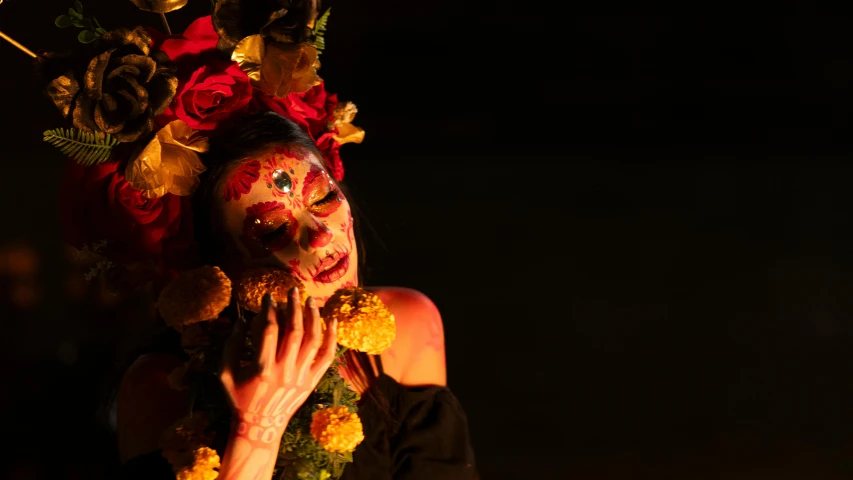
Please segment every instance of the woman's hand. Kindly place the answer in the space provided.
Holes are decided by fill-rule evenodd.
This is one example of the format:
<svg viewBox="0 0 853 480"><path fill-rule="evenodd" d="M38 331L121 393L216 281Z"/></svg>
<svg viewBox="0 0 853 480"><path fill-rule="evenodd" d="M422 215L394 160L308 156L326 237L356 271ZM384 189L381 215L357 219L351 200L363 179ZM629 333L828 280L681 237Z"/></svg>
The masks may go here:
<svg viewBox="0 0 853 480"><path fill-rule="evenodd" d="M233 435L244 438L256 447L273 446L277 449L284 431L292 415L305 401L330 366L335 356L337 324L333 320L323 334L319 311L312 297L308 297L303 313L297 288L290 290L286 308L277 308L269 294L264 296L261 312L255 316L249 329L255 351L248 365L241 359L247 327L244 321L238 320L231 335L225 344L221 381L229 397L235 416Z"/></svg>

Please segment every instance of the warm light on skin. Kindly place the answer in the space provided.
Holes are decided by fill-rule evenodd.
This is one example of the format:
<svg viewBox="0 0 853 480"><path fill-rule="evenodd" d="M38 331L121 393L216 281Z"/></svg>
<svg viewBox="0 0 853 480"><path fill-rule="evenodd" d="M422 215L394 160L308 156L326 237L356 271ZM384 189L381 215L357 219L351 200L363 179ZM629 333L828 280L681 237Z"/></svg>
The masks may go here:
<svg viewBox="0 0 853 480"><path fill-rule="evenodd" d="M357 285L357 254L350 206L323 166L321 160L311 153L302 154L280 148L246 160L225 176L217 201L224 227L239 251L242 267L273 266L287 269L304 283L307 294L314 297L320 305L340 287ZM326 271L321 262L330 258L341 257L334 268ZM276 186L276 178L280 185L292 185L287 193ZM342 267L347 259L349 264L345 271Z"/></svg>

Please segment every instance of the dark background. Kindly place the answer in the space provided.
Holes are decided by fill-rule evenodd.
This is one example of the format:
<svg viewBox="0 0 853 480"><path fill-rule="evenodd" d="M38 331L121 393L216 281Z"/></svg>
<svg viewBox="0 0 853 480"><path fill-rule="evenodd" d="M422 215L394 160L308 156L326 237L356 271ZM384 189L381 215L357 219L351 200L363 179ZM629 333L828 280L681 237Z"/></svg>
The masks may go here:
<svg viewBox="0 0 853 480"><path fill-rule="evenodd" d="M542 3L462 0L455 2L334 1L321 72L329 90L360 107L355 123L368 130L364 144L342 148L349 186L376 231L366 233L372 284L404 285L426 292L443 311L450 385L466 409L483 479L548 478L832 479L853 477L853 330L850 129L852 64L850 18L817 16L807 7L779 9L780 17L742 11L722 17L577 16ZM62 158L41 140L41 131L61 125L58 114L30 83L29 58L5 43L0 44L0 166L0 267L5 388L0 398L4 444L0 472L14 478L102 478L114 443L99 419L98 403L124 353L145 337L137 303L119 304L79 280L81 273L62 248L58 226L57 189ZM73 2L8 0L0 8L0 29L32 49L57 48L74 37L51 22ZM159 26L156 16L136 13L130 2L86 0L83 4L108 28L134 21ZM186 9L168 15L176 33L208 9L206 1L193 0Z"/></svg>

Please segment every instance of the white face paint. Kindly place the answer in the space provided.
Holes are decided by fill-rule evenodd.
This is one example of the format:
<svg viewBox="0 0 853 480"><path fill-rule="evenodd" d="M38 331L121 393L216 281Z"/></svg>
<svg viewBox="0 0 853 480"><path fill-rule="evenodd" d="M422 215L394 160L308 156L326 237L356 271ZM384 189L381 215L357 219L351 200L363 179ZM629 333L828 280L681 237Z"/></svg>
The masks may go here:
<svg viewBox="0 0 853 480"><path fill-rule="evenodd" d="M288 270L304 283L307 294L314 297L321 306L338 288L357 285L357 253L350 207L346 199L323 166L322 162L314 154L279 148L264 155L247 159L224 177L218 208L226 231L233 241L242 267L274 266Z"/></svg>

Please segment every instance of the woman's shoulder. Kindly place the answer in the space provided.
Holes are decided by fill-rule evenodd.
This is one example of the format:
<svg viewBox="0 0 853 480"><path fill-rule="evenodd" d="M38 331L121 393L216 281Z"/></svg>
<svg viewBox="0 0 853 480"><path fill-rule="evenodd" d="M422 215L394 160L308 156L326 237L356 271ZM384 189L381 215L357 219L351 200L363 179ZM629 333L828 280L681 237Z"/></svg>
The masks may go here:
<svg viewBox="0 0 853 480"><path fill-rule="evenodd" d="M151 353L140 356L126 371L120 384L116 401L117 414L116 425L120 454L122 461L156 450L159 446L163 431L186 413L189 399L187 392L178 390L170 386L169 375L177 368L183 366L183 359L172 353Z"/></svg>
<svg viewBox="0 0 853 480"><path fill-rule="evenodd" d="M416 290L403 287L384 287L367 287L371 291L376 293L394 315L397 327L397 335L391 347L381 356L385 372L400 383L409 386L432 385L446 385L446 372L443 324L439 310L428 296Z"/></svg>

